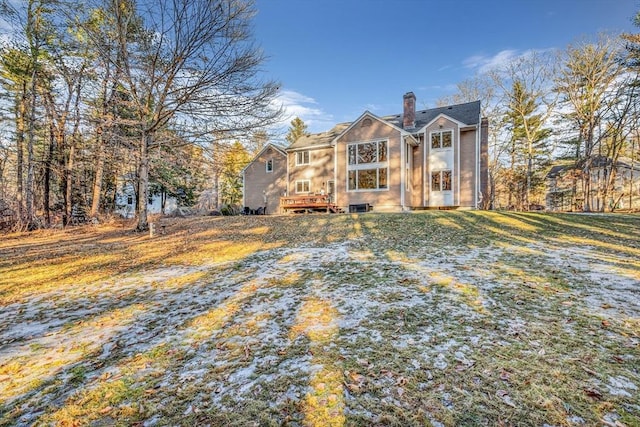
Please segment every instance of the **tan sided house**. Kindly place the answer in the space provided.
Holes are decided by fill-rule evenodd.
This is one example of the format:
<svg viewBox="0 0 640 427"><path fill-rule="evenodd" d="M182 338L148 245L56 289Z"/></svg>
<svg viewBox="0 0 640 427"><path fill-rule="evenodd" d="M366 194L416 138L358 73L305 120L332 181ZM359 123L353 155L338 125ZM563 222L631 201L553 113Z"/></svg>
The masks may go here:
<svg viewBox="0 0 640 427"><path fill-rule="evenodd" d="M379 117L367 111L353 122L339 124L329 131L301 137L283 151L272 144L264 148L243 171L245 207L263 206L266 199L268 213L281 213L289 211L301 211L299 205L314 209L326 207L328 211L397 211L432 208L479 208L487 187L487 120L481 118L479 101L419 111L415 111L416 97L411 91L403 97L403 114ZM283 195L277 203L273 198L277 194Z"/></svg>

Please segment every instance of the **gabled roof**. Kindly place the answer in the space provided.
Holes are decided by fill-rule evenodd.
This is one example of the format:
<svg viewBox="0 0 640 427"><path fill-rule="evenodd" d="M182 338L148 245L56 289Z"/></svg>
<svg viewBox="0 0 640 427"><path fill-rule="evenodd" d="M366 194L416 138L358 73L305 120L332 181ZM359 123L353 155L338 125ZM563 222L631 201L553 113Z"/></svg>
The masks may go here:
<svg viewBox="0 0 640 427"><path fill-rule="evenodd" d="M331 130L321 133L305 135L299 138L291 145L287 149L287 151L293 151L304 148L304 149L321 147L330 145L332 141L346 129L351 123L341 123L334 126Z"/></svg>
<svg viewBox="0 0 640 427"><path fill-rule="evenodd" d="M480 100L467 103L459 104L448 106L416 111L415 124L414 128L404 130L410 132L417 132L425 126L430 123L440 115L444 115L456 121L469 126L478 125L480 118ZM306 149L318 147L329 146L333 140L346 130L350 126L358 120L351 122L341 123L335 126L329 131L320 133L307 135L299 138L293 144L287 148L287 151L293 151L301 149ZM403 130L403 115L400 114L385 116L381 117L373 116L388 123L393 126Z"/></svg>
<svg viewBox="0 0 640 427"><path fill-rule="evenodd" d="M582 159L576 163L575 161L566 161L562 164L554 165L546 175L545 179L551 179L556 178L568 171L573 170L582 170L585 165L585 159ZM613 161L613 159L600 155L593 157L591 165L591 168L595 169L600 168L611 168ZM631 169L632 160L624 157L615 162L615 169ZM633 164L633 171L640 171L640 165L636 164Z"/></svg>
<svg viewBox="0 0 640 427"><path fill-rule="evenodd" d="M336 137L338 138L344 134L350 131L353 126L357 125L357 123L361 121L366 117L382 122L385 125L390 126L400 132L404 134L405 130L391 122L375 115L367 110L359 117L359 118L352 122L347 124L349 125ZM410 134L409 135L414 142L416 142L415 138Z"/></svg>
<svg viewBox="0 0 640 427"><path fill-rule="evenodd" d="M264 153L267 149L272 148L277 152L281 154L286 157L286 152L284 147L278 144L270 142L268 142L251 160L242 170L241 173L245 173L243 172L256 160Z"/></svg>
<svg viewBox="0 0 640 427"><path fill-rule="evenodd" d="M406 130L419 130L431 122L437 117L442 114L466 125L475 125L479 124L480 116L480 101L475 101L466 103L417 111L415 115L415 128ZM399 114L389 116L381 117L385 120L401 128L403 124L403 114Z"/></svg>

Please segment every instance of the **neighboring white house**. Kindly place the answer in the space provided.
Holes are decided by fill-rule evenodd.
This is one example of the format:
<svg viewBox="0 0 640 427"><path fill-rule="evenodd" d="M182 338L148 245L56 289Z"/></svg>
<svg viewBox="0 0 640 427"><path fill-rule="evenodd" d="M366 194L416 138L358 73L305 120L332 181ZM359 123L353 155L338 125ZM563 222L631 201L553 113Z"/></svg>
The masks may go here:
<svg viewBox="0 0 640 427"><path fill-rule="evenodd" d="M136 209L136 199L135 182L130 173L118 179L116 188L115 213L125 218L134 218ZM147 210L149 214L171 214L177 210L177 200L173 197L163 194L157 194L149 197L147 205Z"/></svg>

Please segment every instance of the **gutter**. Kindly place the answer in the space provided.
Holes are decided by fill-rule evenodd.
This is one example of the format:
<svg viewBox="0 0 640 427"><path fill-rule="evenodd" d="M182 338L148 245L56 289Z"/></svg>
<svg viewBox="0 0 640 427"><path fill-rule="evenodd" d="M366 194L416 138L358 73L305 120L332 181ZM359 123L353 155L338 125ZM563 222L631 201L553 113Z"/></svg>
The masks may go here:
<svg viewBox="0 0 640 427"><path fill-rule="evenodd" d="M482 117L480 112L479 117L478 125L476 127L476 147L475 172L475 193L474 197L475 205L475 209L478 210L479 208L479 192L480 184L479 186L480 176L480 167L481 163L480 154L480 147L482 128Z"/></svg>

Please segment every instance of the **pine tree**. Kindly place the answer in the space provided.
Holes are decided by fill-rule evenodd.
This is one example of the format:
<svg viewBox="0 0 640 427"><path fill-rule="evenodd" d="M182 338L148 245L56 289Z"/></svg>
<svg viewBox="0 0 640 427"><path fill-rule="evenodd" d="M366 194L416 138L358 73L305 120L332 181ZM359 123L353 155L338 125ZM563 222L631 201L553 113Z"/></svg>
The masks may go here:
<svg viewBox="0 0 640 427"><path fill-rule="evenodd" d="M292 120L287 136L286 134L286 140L289 144L293 144L296 140L302 136L308 135L307 126L301 118L297 117Z"/></svg>
<svg viewBox="0 0 640 427"><path fill-rule="evenodd" d="M540 157L549 153L544 142L551 133L550 129L544 127L544 122L542 114L538 113L539 108L534 93L528 90L521 80L516 80L509 95L509 102L507 114L512 130L510 155L511 153L511 168L513 173L519 164L525 174L515 174L523 177L525 181L521 186L524 190L522 197L526 209L528 209L536 168L540 163Z"/></svg>

